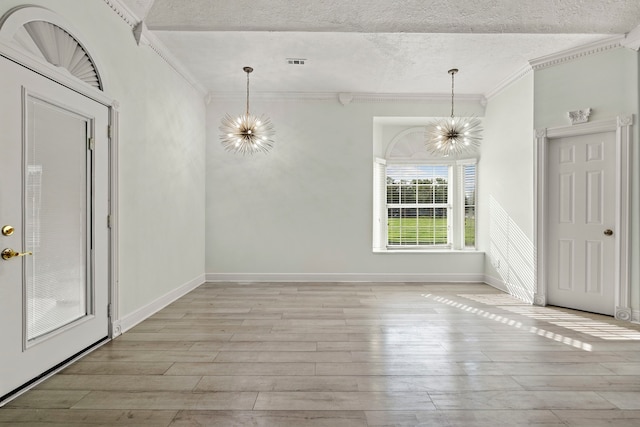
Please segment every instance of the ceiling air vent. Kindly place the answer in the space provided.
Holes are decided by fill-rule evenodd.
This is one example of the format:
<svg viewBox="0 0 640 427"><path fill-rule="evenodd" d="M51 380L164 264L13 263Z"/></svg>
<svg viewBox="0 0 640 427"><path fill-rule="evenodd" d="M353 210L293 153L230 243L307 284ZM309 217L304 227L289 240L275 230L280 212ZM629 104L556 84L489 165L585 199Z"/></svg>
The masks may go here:
<svg viewBox="0 0 640 427"><path fill-rule="evenodd" d="M304 65L306 60L307 59L299 58L287 58L287 63L290 65Z"/></svg>

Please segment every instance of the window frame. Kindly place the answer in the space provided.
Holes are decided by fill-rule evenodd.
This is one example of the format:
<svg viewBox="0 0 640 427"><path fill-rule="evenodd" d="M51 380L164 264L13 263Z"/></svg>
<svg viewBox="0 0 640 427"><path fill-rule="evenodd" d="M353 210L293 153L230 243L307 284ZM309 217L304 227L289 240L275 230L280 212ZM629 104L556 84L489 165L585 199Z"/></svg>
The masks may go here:
<svg viewBox="0 0 640 427"><path fill-rule="evenodd" d="M400 164L393 162L387 164L387 171L390 166L401 166L409 168L432 167L446 168L447 182L447 197L446 201L439 203L418 203L420 184L391 184L385 181L385 199L384 203L387 214L387 233L386 246L388 250L421 248L422 249L451 249L452 235L452 219L453 209L451 185L453 168L449 165L437 164L412 163ZM442 244L401 244L389 244L389 221L388 212L392 209L414 209L418 210L425 209L446 209L446 243ZM412 187L415 185L416 190L415 203L408 203L403 200L403 188L408 186ZM398 203L389 203L388 198L388 191L390 185L399 187L399 198ZM418 239L419 230L416 226L416 242ZM401 213L399 216L401 223L403 217ZM400 234L402 235L402 227L399 228ZM419 218L418 211L416 217Z"/></svg>
<svg viewBox="0 0 640 427"><path fill-rule="evenodd" d="M460 202L461 222L461 248L467 250L476 250L477 234L478 234L477 227L477 220L478 208L477 204L478 190L478 167L476 159L470 160L461 160L457 163L460 176L459 178L460 194L461 199ZM466 231L467 208L473 207L474 230L473 239L474 244L471 246L467 246L466 241L467 240ZM469 165L474 167L473 180L473 204L467 204L466 193L466 169Z"/></svg>
<svg viewBox="0 0 640 427"><path fill-rule="evenodd" d="M391 160L374 158L373 200L373 251L378 253L453 251L476 251L477 229L478 162L476 158L453 160ZM446 166L449 171L449 178L447 222L447 244L425 245L388 245L387 168L389 166L404 166ZM475 219L474 236L474 246L466 246L465 241L465 187L465 168L465 167L472 164L475 168L474 181L474 215ZM417 203L410 206L418 208Z"/></svg>

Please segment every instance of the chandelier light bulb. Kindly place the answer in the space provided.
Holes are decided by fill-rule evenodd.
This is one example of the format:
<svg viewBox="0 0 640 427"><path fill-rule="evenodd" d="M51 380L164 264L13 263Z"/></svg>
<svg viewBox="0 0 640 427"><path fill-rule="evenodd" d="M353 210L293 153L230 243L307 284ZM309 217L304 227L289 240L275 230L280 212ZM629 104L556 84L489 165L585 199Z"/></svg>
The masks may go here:
<svg viewBox="0 0 640 427"><path fill-rule="evenodd" d="M250 67L244 67L243 69L247 74L247 89L246 112L238 117L233 117L228 114L223 118L219 129L222 133L220 137L225 150L242 154L253 154L257 152L262 152L266 153L272 149L274 143L273 138L275 132L269 118L253 116L249 111L249 74L254 70Z"/></svg>

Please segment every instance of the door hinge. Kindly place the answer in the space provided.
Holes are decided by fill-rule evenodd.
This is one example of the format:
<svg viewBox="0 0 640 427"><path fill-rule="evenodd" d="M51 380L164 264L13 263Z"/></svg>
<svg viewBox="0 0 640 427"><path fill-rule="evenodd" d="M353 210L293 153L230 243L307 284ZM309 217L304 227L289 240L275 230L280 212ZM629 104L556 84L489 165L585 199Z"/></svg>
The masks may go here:
<svg viewBox="0 0 640 427"><path fill-rule="evenodd" d="M111 215L107 215L107 226L110 230L111 228Z"/></svg>
<svg viewBox="0 0 640 427"><path fill-rule="evenodd" d="M110 302L107 306L107 314L108 318L111 318L112 316L112 305Z"/></svg>
<svg viewBox="0 0 640 427"><path fill-rule="evenodd" d="M113 135L113 130L111 129L113 129L111 125L108 125L107 128L107 135L109 139L112 139Z"/></svg>
<svg viewBox="0 0 640 427"><path fill-rule="evenodd" d="M92 137L91 136L88 140L88 149L90 150L94 150L95 148L95 139Z"/></svg>

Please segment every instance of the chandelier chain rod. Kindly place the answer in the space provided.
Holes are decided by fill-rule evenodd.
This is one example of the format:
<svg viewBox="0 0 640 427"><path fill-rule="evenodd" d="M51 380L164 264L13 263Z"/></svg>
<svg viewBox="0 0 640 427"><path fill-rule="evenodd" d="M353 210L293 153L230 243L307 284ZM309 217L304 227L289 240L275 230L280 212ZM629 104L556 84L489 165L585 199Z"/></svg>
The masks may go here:
<svg viewBox="0 0 640 427"><path fill-rule="evenodd" d="M451 75L452 79L451 90L451 117L453 120L454 116L454 79L455 73L452 72Z"/></svg>
<svg viewBox="0 0 640 427"><path fill-rule="evenodd" d="M249 113L249 77L250 73L248 71L247 74L247 90L246 107L246 114L248 117Z"/></svg>

